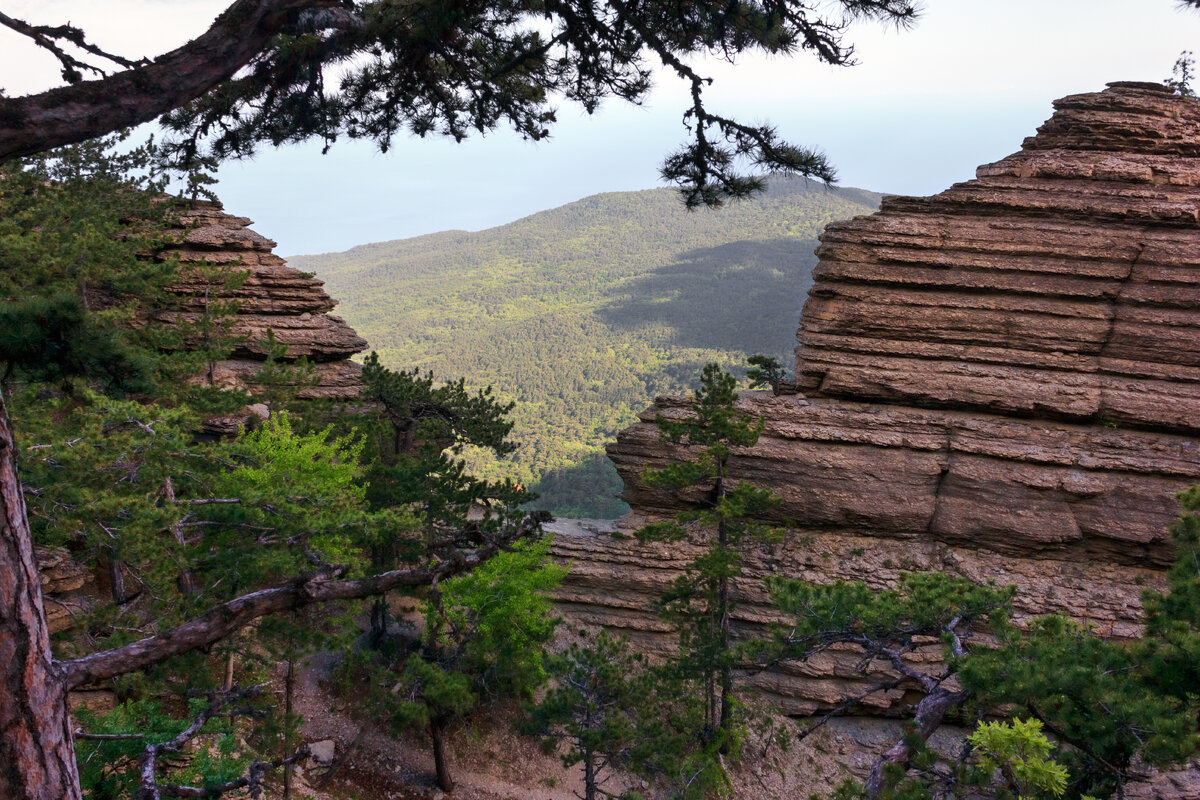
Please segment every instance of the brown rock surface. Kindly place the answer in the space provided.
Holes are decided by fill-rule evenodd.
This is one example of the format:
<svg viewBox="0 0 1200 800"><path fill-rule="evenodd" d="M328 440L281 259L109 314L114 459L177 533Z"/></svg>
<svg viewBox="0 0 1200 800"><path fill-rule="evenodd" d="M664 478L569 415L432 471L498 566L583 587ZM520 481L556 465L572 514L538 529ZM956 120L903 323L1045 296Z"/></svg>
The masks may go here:
<svg viewBox="0 0 1200 800"><path fill-rule="evenodd" d="M886 198L877 214L831 224L822 237L819 262L798 335L795 396L743 392L739 405L767 422L760 442L734 458L734 475L770 488L784 499L776 518L790 526L787 540L749 557L737 622L746 632L773 615L753 577L778 573L815 580L860 579L884 588L902 571L936 569L1018 587L1018 615L1063 612L1121 638L1138 634L1141 591L1160 584L1171 555L1165 531L1178 512L1173 494L1200 480L1200 149L1200 104L1149 84L1113 84L1106 91L1060 99L1054 116L1013 155L978 170L977 178L929 198ZM573 568L559 596L560 607L572 619L621 629L651 650L671 645L649 604L692 556L688 546L642 545L587 526L563 524L554 548ZM679 510L680 498L642 483L640 472L667 464L676 449L660 440L654 418L687 413L683 399L661 398L609 448L634 512L619 524L625 530ZM752 677L790 713L806 714L835 702L854 684L855 653L834 653L818 662ZM884 712L907 700L899 690L874 702Z"/></svg>
<svg viewBox="0 0 1200 800"><path fill-rule="evenodd" d="M323 282L286 265L285 261L271 252L276 243L248 228L252 220L223 213L219 206L200 202L180 219L178 227L168 233L168 244L156 257L179 259L181 276L171 289L177 309L151 314L153 324L190 326L214 304L234 301L237 308L229 334L236 341L230 359L215 364L213 378L220 385L253 388L255 377L267 355L267 330L273 331L277 341L287 346L286 359L306 358L315 363L316 385L300 390L301 398L355 399L361 391L358 365L348 359L368 346L340 317L330 313L337 303L323 290ZM244 279L232 287L209 275L201 265L220 265L228 275L244 274Z"/></svg>
<svg viewBox="0 0 1200 800"><path fill-rule="evenodd" d="M72 558L66 549L57 547L46 547L36 546L35 552L48 626L51 634L69 629L73 624L75 612L92 607L94 602L93 576L87 569Z"/></svg>

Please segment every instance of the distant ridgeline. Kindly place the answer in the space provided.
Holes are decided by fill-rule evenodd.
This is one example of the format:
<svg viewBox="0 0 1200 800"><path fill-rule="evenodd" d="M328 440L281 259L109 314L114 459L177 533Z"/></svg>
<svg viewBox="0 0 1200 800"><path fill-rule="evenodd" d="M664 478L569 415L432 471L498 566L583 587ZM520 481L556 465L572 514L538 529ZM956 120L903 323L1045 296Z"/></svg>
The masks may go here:
<svg viewBox="0 0 1200 800"><path fill-rule="evenodd" d="M483 473L513 475L543 495L537 504L568 516L618 516L627 508L614 497L622 486L601 448L658 394L681 392L692 385L705 362L740 367L750 353L769 353L790 363L795 327L810 284L817 236L827 223L875 211L880 195L859 189L832 189L798 180L774 179L764 196L716 211L686 212L675 192L665 189L598 195L477 233L454 231L357 247L343 253L290 257L292 266L316 273L340 302L339 311L390 367L430 369L441 379L464 377L473 386L493 385L500 398L516 401L514 439L521 444L508 466L477 459L472 466Z"/></svg>

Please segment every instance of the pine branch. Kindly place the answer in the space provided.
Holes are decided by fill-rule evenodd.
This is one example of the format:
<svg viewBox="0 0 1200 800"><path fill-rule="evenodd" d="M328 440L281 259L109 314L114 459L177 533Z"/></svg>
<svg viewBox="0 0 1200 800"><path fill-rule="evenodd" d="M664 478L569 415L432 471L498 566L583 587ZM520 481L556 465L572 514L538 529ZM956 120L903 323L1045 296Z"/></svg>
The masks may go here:
<svg viewBox="0 0 1200 800"><path fill-rule="evenodd" d="M206 647L232 634L256 618L330 601L359 599L379 595L401 586L426 586L472 569L516 541L534 535L540 528L543 517L531 514L503 537L487 541L471 552L446 554L441 562L427 567L395 570L359 579L343 580L343 569L332 574L325 572L301 577L291 583L250 593L217 606L202 616L156 635L109 650L58 663L68 689L139 670L171 657Z"/></svg>

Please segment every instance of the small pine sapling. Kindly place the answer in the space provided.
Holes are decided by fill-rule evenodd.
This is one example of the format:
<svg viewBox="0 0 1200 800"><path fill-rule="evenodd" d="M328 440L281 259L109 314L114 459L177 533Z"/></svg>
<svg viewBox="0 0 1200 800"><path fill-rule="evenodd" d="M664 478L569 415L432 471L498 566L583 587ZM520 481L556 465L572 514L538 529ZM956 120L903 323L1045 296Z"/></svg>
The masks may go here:
<svg viewBox="0 0 1200 800"><path fill-rule="evenodd" d="M780 540L782 530L760 522L779 502L770 491L730 478L729 467L737 448L753 447L762 432L764 422L737 409L736 380L714 363L705 367L688 416L678 420L657 419L662 439L692 448L694 457L643 474L643 480L650 486L680 490L690 508L671 520L647 525L636 534L641 541L678 541L693 533L711 533L710 544L658 600L659 611L677 626L681 636L678 666L683 676L701 681L706 708L701 737L707 742L717 742L722 753L736 748L733 674L737 657L732 642L731 615L736 603L731 591L732 582L742 574L743 551L753 544Z"/></svg>
<svg viewBox="0 0 1200 800"><path fill-rule="evenodd" d="M776 357L757 354L746 359L751 368L747 370L747 378L750 388L758 388L770 386L774 395L778 396L787 380L787 372Z"/></svg>

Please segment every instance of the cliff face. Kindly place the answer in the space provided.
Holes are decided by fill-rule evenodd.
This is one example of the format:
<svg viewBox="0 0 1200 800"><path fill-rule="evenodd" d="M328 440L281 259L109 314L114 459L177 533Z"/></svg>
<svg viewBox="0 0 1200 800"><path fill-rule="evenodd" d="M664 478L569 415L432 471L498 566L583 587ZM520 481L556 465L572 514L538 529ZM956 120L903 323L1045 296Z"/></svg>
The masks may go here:
<svg viewBox="0 0 1200 800"><path fill-rule="evenodd" d="M348 359L368 346L341 318L329 313L337 304L323 289L323 282L286 265L285 260L271 252L276 243L248 228L252 220L227 214L214 204L198 203L165 232L168 244L153 257L179 259L179 279L169 290L174 296L173 310L150 313L147 323L161 326L192 325L208 310L222 304L237 303L226 334L235 342L231 357L213 364L213 382L226 387L254 390L256 376L268 356L268 330L273 331L276 341L286 345L285 361L306 357L314 364L313 382L298 389L299 398L353 400L361 394L360 366ZM96 604L98 592L93 575L61 548L38 548L37 560L51 633L69 629L74 624L73 611ZM210 418L205 423L206 434L231 435L252 416L249 410L240 414ZM228 275L240 276L233 289L200 264L228 266Z"/></svg>
<svg viewBox="0 0 1200 800"><path fill-rule="evenodd" d="M266 358L268 329L274 332L275 340L287 346L285 359L308 358L314 365L314 385L301 388L300 398L356 399L361 390L360 367L348 359L368 346L343 319L330 313L336 304L323 289L323 282L288 266L284 260L271 252L276 243L250 229L251 220L224 213L217 205L201 203L180 218L177 228L167 233L171 242L156 256L163 259L174 257L180 261L180 278L172 289L178 309L152 315L155 325L190 325L216 304L234 302L238 305L228 334L235 343L231 358L215 363L213 381L224 386L253 388L255 377ZM228 288L194 267L203 263L228 266L230 274L246 273L237 288Z"/></svg>
<svg viewBox="0 0 1200 800"><path fill-rule="evenodd" d="M739 405L767 422L760 444L735 458L734 476L771 488L784 499L777 518L790 526L785 544L763 549L747 561L751 576L773 572L825 582L845 577L886 587L904 570L940 570L1019 587L1019 614L1065 612L1119 636L1136 635L1142 589L1157 584L1170 557L1165 531L1177 512L1173 493L1200 480L1200 156L1200 104L1150 84L1113 84L1104 92L1067 97L1020 152L978 170L977 178L929 198L886 198L879 213L828 226L798 335L795 396L743 393ZM563 610L577 619L625 629L649 648L668 644L649 603L692 555L685 548L644 546L580 528L557 537L557 554L575 562L561 597ZM608 451L622 476L634 514L620 524L628 528L679 509L678 497L643 484L640 471L668 464L675 450L659 440L654 418L686 413L681 398L660 398ZM809 713L840 698L852 682L855 656L835 654L798 672L763 674L755 679L791 713ZM751 626L771 616L761 592L749 580L741 588L740 623ZM899 690L875 702L884 708L902 699Z"/></svg>

